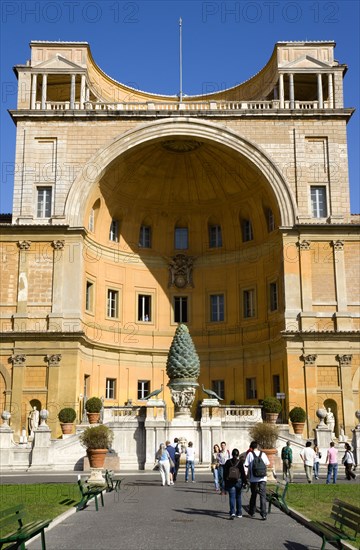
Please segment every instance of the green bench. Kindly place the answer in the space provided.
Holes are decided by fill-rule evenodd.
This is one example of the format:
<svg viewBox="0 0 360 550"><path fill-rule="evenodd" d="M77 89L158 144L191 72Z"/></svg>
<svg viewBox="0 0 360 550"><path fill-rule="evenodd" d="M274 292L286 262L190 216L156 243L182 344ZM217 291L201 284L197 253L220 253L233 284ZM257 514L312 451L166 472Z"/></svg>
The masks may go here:
<svg viewBox="0 0 360 550"><path fill-rule="evenodd" d="M25 550L25 542L39 534L41 534L41 538L42 550L46 550L45 537L45 528L48 527L52 520L50 519L27 522L26 524L24 519L26 514L23 503L4 510L0 511L0 531L1 535L0 540L0 549L5 544L11 544L11 548ZM16 525L16 529L5 535L9 525Z"/></svg>
<svg viewBox="0 0 360 550"><path fill-rule="evenodd" d="M272 512L271 511L271 507L273 503L283 511L289 514L289 510L286 501L286 496L288 488L288 482L281 480L277 481L275 486L273 485L267 485L266 492L266 497L269 503L268 513Z"/></svg>
<svg viewBox="0 0 360 550"><path fill-rule="evenodd" d="M98 496L100 496L102 506L104 506L103 492L106 488L105 484L97 486L98 485L89 485L82 479L79 474L77 482L80 490L81 496L81 500L77 506L77 511L84 509L89 501L94 498L96 510L98 512Z"/></svg>
<svg viewBox="0 0 360 550"><path fill-rule="evenodd" d="M327 542L331 543L336 542L343 548L342 540L355 541L358 533L360 532L360 508L347 503L338 499L334 499L330 517L335 523L315 521L310 522L309 526L322 537L323 541L321 550L324 550ZM348 530L346 533L344 529L345 526Z"/></svg>
<svg viewBox="0 0 360 550"><path fill-rule="evenodd" d="M105 473L105 479L107 487L107 492L109 492L113 491L118 492L120 491L121 483L122 482L124 478L119 477L119 474L114 473L113 470L106 470Z"/></svg>

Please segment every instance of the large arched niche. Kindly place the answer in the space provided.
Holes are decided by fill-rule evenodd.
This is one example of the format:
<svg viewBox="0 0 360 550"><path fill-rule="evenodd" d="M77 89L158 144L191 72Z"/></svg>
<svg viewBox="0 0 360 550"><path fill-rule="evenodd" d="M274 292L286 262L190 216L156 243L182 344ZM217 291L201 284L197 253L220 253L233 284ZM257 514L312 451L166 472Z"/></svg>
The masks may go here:
<svg viewBox="0 0 360 550"><path fill-rule="evenodd" d="M116 194L115 184L121 180L129 189L121 189L121 193L127 194L131 187L136 188L140 178L135 177L133 168L136 168L138 175L149 176L149 172L136 155L139 151L143 159L152 157L152 148L157 147L168 148L164 152L174 157L198 154L196 148L199 143L199 155L206 151L202 165L203 176L212 171L212 166L218 165L217 159L224 159L223 165L229 167L226 171L228 181L235 179L229 176L230 172L239 173L243 183L242 196L251 205L252 197L260 182L267 190L267 194L278 210L279 225L290 227L294 225L296 218L296 207L290 188L279 171L269 157L257 146L227 128L208 122L183 118L179 120L167 119L149 123L128 131L102 149L89 161L73 184L68 196L65 209L65 214L70 226L74 227L86 225L86 221L89 197L93 196L96 189L107 196L110 204ZM196 178L188 174L188 189L195 189ZM176 189L184 189L180 185L168 186L168 192L176 193ZM180 149L189 146L190 151L182 150L176 151L176 141ZM108 191L112 189L115 194L111 199ZM220 196L215 193L214 205ZM164 172L164 179L169 180L168 175ZM162 162L159 168L167 169ZM198 202L197 209L201 201L193 200L194 204ZM206 159L206 155L212 159L209 163ZM215 173L215 179L220 180L219 175ZM126 168L126 173L121 171L122 166ZM224 158L231 159L228 163ZM161 193L162 201L165 195ZM228 201L232 198L227 196Z"/></svg>

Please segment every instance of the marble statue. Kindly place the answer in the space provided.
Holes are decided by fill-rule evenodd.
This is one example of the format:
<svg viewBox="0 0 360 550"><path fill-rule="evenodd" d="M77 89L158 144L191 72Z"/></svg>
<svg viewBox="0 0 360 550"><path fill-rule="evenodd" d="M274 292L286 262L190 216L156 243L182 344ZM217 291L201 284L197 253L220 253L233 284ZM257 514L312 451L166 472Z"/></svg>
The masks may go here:
<svg viewBox="0 0 360 550"><path fill-rule="evenodd" d="M327 410L326 419L326 423L332 434L334 432L335 426L335 418L333 413L332 412L330 406Z"/></svg>
<svg viewBox="0 0 360 550"><path fill-rule="evenodd" d="M34 406L32 410L30 412L28 418L28 424L29 434L32 438L34 435L34 431L38 428L39 424L39 411L38 411L36 406Z"/></svg>

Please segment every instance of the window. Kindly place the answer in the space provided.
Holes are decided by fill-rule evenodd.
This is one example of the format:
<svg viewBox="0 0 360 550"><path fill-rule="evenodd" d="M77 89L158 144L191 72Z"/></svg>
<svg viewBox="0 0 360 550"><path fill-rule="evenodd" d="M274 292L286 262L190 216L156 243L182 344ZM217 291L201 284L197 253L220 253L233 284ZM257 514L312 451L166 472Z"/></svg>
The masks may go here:
<svg viewBox="0 0 360 550"><path fill-rule="evenodd" d="M267 222L268 232L271 232L275 230L275 218L272 210L271 209L267 209Z"/></svg>
<svg viewBox="0 0 360 550"><path fill-rule="evenodd" d="M175 296L174 299L174 321L177 323L187 323L188 321L188 298L183 296Z"/></svg>
<svg viewBox="0 0 360 550"><path fill-rule="evenodd" d="M219 225L210 225L209 228L209 247L212 248L217 248L222 247L222 237L221 226Z"/></svg>
<svg viewBox="0 0 360 550"><path fill-rule="evenodd" d="M115 399L116 391L116 379L108 378L106 380L105 399Z"/></svg>
<svg viewBox="0 0 360 550"><path fill-rule="evenodd" d="M176 227L175 230L175 249L181 250L188 249L188 228L186 227Z"/></svg>
<svg viewBox="0 0 360 550"><path fill-rule="evenodd" d="M248 290L244 290L243 293L243 314L244 318L250 318L255 317L255 291L254 289L250 289Z"/></svg>
<svg viewBox="0 0 360 550"><path fill-rule="evenodd" d="M113 318L117 318L118 316L119 294L120 293L116 290L108 289L107 294L107 317Z"/></svg>
<svg viewBox="0 0 360 550"><path fill-rule="evenodd" d="M312 216L315 218L323 218L327 216L326 195L326 188L323 186L311 186L311 200Z"/></svg>
<svg viewBox="0 0 360 550"><path fill-rule="evenodd" d="M222 294L218 295L211 295L210 298L210 320L214 322L224 321L224 296L225 295Z"/></svg>
<svg viewBox="0 0 360 550"><path fill-rule="evenodd" d="M273 395L276 396L276 394L280 393L281 390L280 385L280 375L273 375Z"/></svg>
<svg viewBox="0 0 360 550"><path fill-rule="evenodd" d="M149 226L143 225L140 227L139 242L139 246L143 248L151 248L151 227Z"/></svg>
<svg viewBox="0 0 360 550"><path fill-rule="evenodd" d="M95 212L93 208L92 208L89 215L88 224L88 229L91 233L92 232L94 231L95 223Z"/></svg>
<svg viewBox="0 0 360 550"><path fill-rule="evenodd" d="M247 242L253 240L253 233L252 224L250 220L243 220L242 225L242 232L243 242Z"/></svg>
<svg viewBox="0 0 360 550"><path fill-rule="evenodd" d="M224 380L213 380L212 383L212 389L221 399L225 399L225 385Z"/></svg>
<svg viewBox="0 0 360 550"><path fill-rule="evenodd" d="M150 381L146 380L139 380L138 383L138 400L142 400L146 398L150 391Z"/></svg>
<svg viewBox="0 0 360 550"><path fill-rule="evenodd" d="M88 281L86 283L86 298L85 309L88 311L92 311L93 309L93 301L94 285L92 282Z"/></svg>
<svg viewBox="0 0 360 550"><path fill-rule="evenodd" d="M277 282L271 282L269 286L270 309L270 311L276 311L278 308L278 287Z"/></svg>
<svg viewBox="0 0 360 550"><path fill-rule="evenodd" d="M246 378L246 398L249 399L255 399L257 398L256 379L257 378Z"/></svg>
<svg viewBox="0 0 360 550"><path fill-rule="evenodd" d="M138 321L145 322L150 322L151 320L151 296L149 295L142 294L138 295Z"/></svg>
<svg viewBox="0 0 360 550"><path fill-rule="evenodd" d="M119 224L118 220L113 219L110 225L109 236L109 240L114 242L118 242L119 238Z"/></svg>
<svg viewBox="0 0 360 550"><path fill-rule="evenodd" d="M37 187L37 218L49 218L51 215L52 191L52 187Z"/></svg>

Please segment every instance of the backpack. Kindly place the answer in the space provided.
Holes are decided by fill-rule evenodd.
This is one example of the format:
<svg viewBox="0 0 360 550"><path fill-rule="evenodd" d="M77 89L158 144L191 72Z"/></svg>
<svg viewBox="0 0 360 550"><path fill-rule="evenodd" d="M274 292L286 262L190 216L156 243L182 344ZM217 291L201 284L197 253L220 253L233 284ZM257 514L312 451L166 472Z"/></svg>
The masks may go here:
<svg viewBox="0 0 360 550"><path fill-rule="evenodd" d="M238 481L240 478L240 471L238 467L240 463L240 459L235 465L232 464L229 469L227 477L227 480L231 480Z"/></svg>
<svg viewBox="0 0 360 550"><path fill-rule="evenodd" d="M253 456L252 467L252 475L255 477L260 477L258 478L264 477L266 476L267 470L266 466L264 462L261 457L262 453L261 451L259 456L258 456L252 451Z"/></svg>

